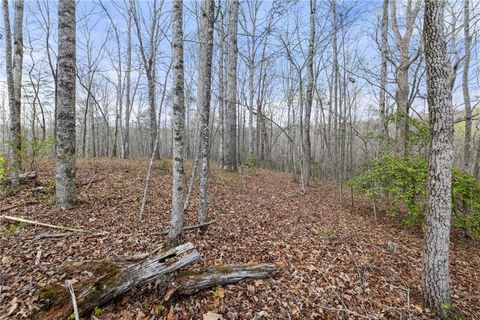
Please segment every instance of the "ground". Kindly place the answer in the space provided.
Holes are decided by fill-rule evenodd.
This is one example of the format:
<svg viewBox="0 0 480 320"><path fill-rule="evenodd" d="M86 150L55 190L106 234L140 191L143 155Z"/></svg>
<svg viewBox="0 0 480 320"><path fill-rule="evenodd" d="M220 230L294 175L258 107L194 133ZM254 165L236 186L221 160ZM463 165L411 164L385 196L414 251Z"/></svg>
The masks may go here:
<svg viewBox="0 0 480 320"><path fill-rule="evenodd" d="M202 292L175 302L163 303L148 286L131 292L110 305L98 307L92 319L201 319L206 312L221 314L224 319L432 319L432 313L421 305L420 285L421 229L404 226L399 220L383 217L375 223L369 201L345 191L342 204L337 186L327 183L315 183L305 195L299 194L299 186L289 174L264 170L252 171L244 169L238 174L224 173L213 165L209 202L209 218L218 222L211 226L203 240L193 232L186 233L186 241L191 241L198 247L203 259L200 265L259 262L275 263L280 272L271 279L233 285ZM22 224L0 223L1 241L0 283L4 285L0 294L0 319L15 319L29 314L43 303L38 297L38 289L66 280L58 268L62 263L144 253L153 250L166 240L159 234L168 227L170 210L171 180L170 164L166 161L155 163L144 220L138 218L139 206L143 191L147 160L78 160L78 206L66 211L54 208L53 167L51 163L41 164L37 183L24 184L21 194L0 198L0 208L8 209L1 214L66 226L109 232L104 237L77 233L69 237L36 239L36 235L54 230ZM478 240L466 240L455 229L452 233L451 258L452 309L459 319L480 319L480 244ZM196 222L196 193L186 214L186 223L190 225Z"/></svg>

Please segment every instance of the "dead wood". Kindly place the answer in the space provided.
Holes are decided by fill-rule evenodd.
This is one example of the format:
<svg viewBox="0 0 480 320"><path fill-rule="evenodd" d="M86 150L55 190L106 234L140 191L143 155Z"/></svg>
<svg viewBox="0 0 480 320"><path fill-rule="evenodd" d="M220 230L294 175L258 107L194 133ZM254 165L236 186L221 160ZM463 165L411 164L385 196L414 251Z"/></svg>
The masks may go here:
<svg viewBox="0 0 480 320"><path fill-rule="evenodd" d="M202 290L208 289L217 286L221 286L246 281L269 278L276 274L276 266L272 264L234 264L232 265L219 265L198 271L183 271L178 274L172 286L172 293L168 294L169 298L173 292L173 295L190 295Z"/></svg>
<svg viewBox="0 0 480 320"><path fill-rule="evenodd" d="M174 298L193 294L199 291L221 285L233 284L239 282L272 277L277 271L274 264L250 264L220 265L197 271L186 271L181 269L200 261L200 256L191 242L169 250L158 255L144 254L124 258L116 257L102 260L68 263L60 270L71 274L86 270L92 273L96 278L82 281L74 285L79 315L88 315L97 306L105 305L115 298L128 291L147 283L155 281L155 286L159 294L166 301ZM36 318L47 319L67 318L73 311L69 291L65 286L57 284L40 291L40 297L48 302L42 311L35 316ZM140 263L136 260L144 258Z"/></svg>
<svg viewBox="0 0 480 320"><path fill-rule="evenodd" d="M82 316L88 314L97 306L104 305L122 294L134 288L161 278L169 282L169 280L177 270L192 264L200 260L200 256L191 243L186 243L155 256L150 257L139 263L134 264L124 268L120 268L113 264L105 263L103 266L104 275L92 281L80 282L74 285L79 312ZM40 297L48 302L47 308L41 311L34 317L42 319L66 319L73 311L70 301L70 295L65 286L58 284L40 291Z"/></svg>
<svg viewBox="0 0 480 320"><path fill-rule="evenodd" d="M80 229L73 228L62 226L49 224L31 220L26 219L18 217L8 216L0 216L0 220L3 220L17 222L29 224L39 226L50 228L63 230L77 232L90 233L91 231Z"/></svg>
<svg viewBox="0 0 480 320"><path fill-rule="evenodd" d="M37 176L37 172L35 171L30 171L32 172L28 172L20 174L19 175L19 181L21 182L26 180L35 179Z"/></svg>
<svg viewBox="0 0 480 320"><path fill-rule="evenodd" d="M215 224L216 222L216 220L212 220L212 221L207 222L203 224L199 224L190 226L184 227L182 231L185 232L185 231L189 231L197 229L204 228L212 224ZM160 235L168 235L169 231L170 230L166 230L162 232L161 231Z"/></svg>
<svg viewBox="0 0 480 320"><path fill-rule="evenodd" d="M12 205L7 206L2 208L0 208L0 212L3 212L11 210L16 208L30 205L39 203L36 201L27 201L29 202L20 203Z"/></svg>

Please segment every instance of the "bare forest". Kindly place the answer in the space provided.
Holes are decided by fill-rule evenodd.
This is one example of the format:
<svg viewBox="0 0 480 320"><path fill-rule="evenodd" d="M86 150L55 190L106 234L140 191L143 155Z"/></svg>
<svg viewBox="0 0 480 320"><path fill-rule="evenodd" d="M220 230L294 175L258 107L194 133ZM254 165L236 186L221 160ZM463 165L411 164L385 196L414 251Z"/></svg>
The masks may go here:
<svg viewBox="0 0 480 320"><path fill-rule="evenodd" d="M2 0L0 19L0 319L135 319L201 319L205 320L284 319L480 319L480 107L480 2L473 0Z"/></svg>

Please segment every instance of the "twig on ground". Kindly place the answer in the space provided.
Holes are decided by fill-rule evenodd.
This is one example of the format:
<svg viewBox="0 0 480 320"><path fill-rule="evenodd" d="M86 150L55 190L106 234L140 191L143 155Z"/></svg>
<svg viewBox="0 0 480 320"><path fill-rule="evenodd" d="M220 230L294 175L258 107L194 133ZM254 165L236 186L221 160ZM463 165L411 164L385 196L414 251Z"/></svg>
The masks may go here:
<svg viewBox="0 0 480 320"><path fill-rule="evenodd" d="M0 207L0 212L3 212L11 210L15 208L16 208L33 204L37 204L39 202L35 201L28 201L28 202L16 204L8 206L1 208Z"/></svg>
<svg viewBox="0 0 480 320"><path fill-rule="evenodd" d="M72 283L72 280L66 280L65 283L67 286L69 290L71 296L73 308L74 310L75 320L79 320L79 316L77 304L75 295Z"/></svg>
<svg viewBox="0 0 480 320"><path fill-rule="evenodd" d="M212 220L212 221L207 222L203 224L199 224L190 226L183 228L183 232L188 231L196 229L205 227L216 223L216 220ZM169 232L169 230L166 230L162 232L161 231L160 235L167 235Z"/></svg>

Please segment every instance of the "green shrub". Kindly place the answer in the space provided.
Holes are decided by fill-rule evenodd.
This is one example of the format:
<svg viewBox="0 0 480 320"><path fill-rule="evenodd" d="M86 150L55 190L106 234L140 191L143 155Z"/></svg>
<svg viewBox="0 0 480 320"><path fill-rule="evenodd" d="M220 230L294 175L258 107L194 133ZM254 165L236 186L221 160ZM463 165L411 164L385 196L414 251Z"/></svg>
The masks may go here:
<svg viewBox="0 0 480 320"><path fill-rule="evenodd" d="M428 163L425 158L418 156L411 156L399 157L392 155L386 155L370 161L363 173L352 179L348 183L353 189L374 199L384 200L389 206L387 215L396 215L401 212L406 214L405 221L408 225L416 225L423 222L424 215L426 211L427 190L426 190L428 167ZM454 224L480 235L480 182L472 176L455 168L452 171L452 200Z"/></svg>
<svg viewBox="0 0 480 320"><path fill-rule="evenodd" d="M250 170L254 171L258 169L262 166L262 160L257 156L254 155L250 156L246 159L245 166Z"/></svg>
<svg viewBox="0 0 480 320"><path fill-rule="evenodd" d="M4 160L2 156L0 156L0 183L2 182L4 178L4 174L5 170L4 165L5 164Z"/></svg>

